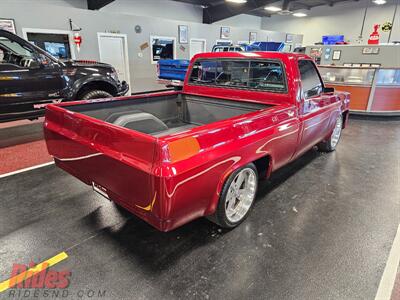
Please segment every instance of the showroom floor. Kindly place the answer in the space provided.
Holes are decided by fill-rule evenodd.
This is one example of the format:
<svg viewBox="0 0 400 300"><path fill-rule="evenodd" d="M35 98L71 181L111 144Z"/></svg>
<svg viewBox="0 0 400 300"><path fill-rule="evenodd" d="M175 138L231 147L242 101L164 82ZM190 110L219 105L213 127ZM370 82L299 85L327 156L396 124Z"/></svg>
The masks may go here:
<svg viewBox="0 0 400 300"><path fill-rule="evenodd" d="M231 231L222 230L205 219L198 220L169 233L162 233L92 192L91 188L52 165L6 177L0 179L0 282L10 277L13 263L40 262L65 250L69 257L55 266L56 270L72 270L70 290L106 291L105 299L171 299L175 298L232 299L374 299L399 224L400 210L399 166L400 162L400 120L387 121L352 118L335 153L322 154L312 150L295 162L274 174L270 181L261 184L256 205L248 219L239 227Z"/></svg>

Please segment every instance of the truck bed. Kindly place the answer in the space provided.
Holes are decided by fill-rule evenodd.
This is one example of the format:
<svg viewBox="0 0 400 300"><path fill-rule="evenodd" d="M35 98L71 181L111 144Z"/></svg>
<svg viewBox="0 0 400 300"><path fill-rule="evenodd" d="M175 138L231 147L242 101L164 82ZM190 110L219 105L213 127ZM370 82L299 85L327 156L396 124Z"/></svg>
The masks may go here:
<svg viewBox="0 0 400 300"><path fill-rule="evenodd" d="M197 96L176 92L155 93L151 93L118 99L101 99L47 106L44 130L48 150L58 166L87 184L92 185L94 190L129 210L159 229L165 231L171 230L193 218L206 214L208 210L209 200L213 198L220 179L218 174L231 167L237 160L237 156L222 158L228 155L227 148L235 150L236 146L232 148L232 142L251 146L250 152L255 153L253 148L263 146L249 143L253 134L266 135L267 131L256 132L256 129L270 120L274 110L281 111L285 107L241 101ZM198 200L190 201L184 195L187 191L201 188L197 195ZM190 206L192 213L186 212Z"/></svg>
<svg viewBox="0 0 400 300"><path fill-rule="evenodd" d="M188 95L178 93L171 95L151 97L135 98L131 100L117 101L110 101L77 105L63 106L68 110L79 113L116 125L158 137L179 133L199 126L223 120L247 113L267 108L270 105L254 103L226 100Z"/></svg>

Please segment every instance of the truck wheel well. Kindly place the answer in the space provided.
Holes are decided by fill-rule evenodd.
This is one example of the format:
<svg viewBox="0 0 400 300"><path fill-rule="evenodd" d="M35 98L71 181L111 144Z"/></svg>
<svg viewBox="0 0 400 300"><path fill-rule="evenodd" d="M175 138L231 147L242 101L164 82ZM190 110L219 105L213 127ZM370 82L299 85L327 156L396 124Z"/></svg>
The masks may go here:
<svg viewBox="0 0 400 300"><path fill-rule="evenodd" d="M117 90L112 84L102 81L93 81L86 84L80 88L75 98L80 99L81 96L85 93L90 90L101 90L106 92L114 96L117 94Z"/></svg>
<svg viewBox="0 0 400 300"><path fill-rule="evenodd" d="M258 174L260 179L265 178L266 178L269 176L269 172L271 159L269 155L262 157L254 161L253 162L256 167Z"/></svg>

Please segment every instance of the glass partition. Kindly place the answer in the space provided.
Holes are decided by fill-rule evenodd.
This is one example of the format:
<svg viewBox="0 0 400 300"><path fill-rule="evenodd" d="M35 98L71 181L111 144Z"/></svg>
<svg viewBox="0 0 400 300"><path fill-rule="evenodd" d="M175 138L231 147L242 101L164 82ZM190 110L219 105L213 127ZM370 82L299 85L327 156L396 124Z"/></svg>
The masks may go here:
<svg viewBox="0 0 400 300"><path fill-rule="evenodd" d="M328 67L320 66L319 69L322 77L325 82L329 83L359 85L366 85L371 86L373 81L376 68L362 68L340 67Z"/></svg>
<svg viewBox="0 0 400 300"><path fill-rule="evenodd" d="M380 86L400 86L400 69L378 69L376 73L377 78L376 80L376 84Z"/></svg>
<svg viewBox="0 0 400 300"><path fill-rule="evenodd" d="M386 68L334 66L319 66L320 72L326 86L331 86L338 90L349 92L351 94L350 111L354 113L390 115L400 115L400 68Z"/></svg>

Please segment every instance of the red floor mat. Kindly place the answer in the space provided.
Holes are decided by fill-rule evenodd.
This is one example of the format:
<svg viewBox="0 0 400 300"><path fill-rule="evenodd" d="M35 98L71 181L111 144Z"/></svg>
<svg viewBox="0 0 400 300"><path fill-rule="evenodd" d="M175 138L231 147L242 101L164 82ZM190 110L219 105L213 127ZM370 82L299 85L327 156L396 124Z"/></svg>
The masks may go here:
<svg viewBox="0 0 400 300"><path fill-rule="evenodd" d="M47 149L44 140L40 140L33 142L4 148L0 149L0 175L3 174L34 166L52 161L52 157L47 153Z"/></svg>

